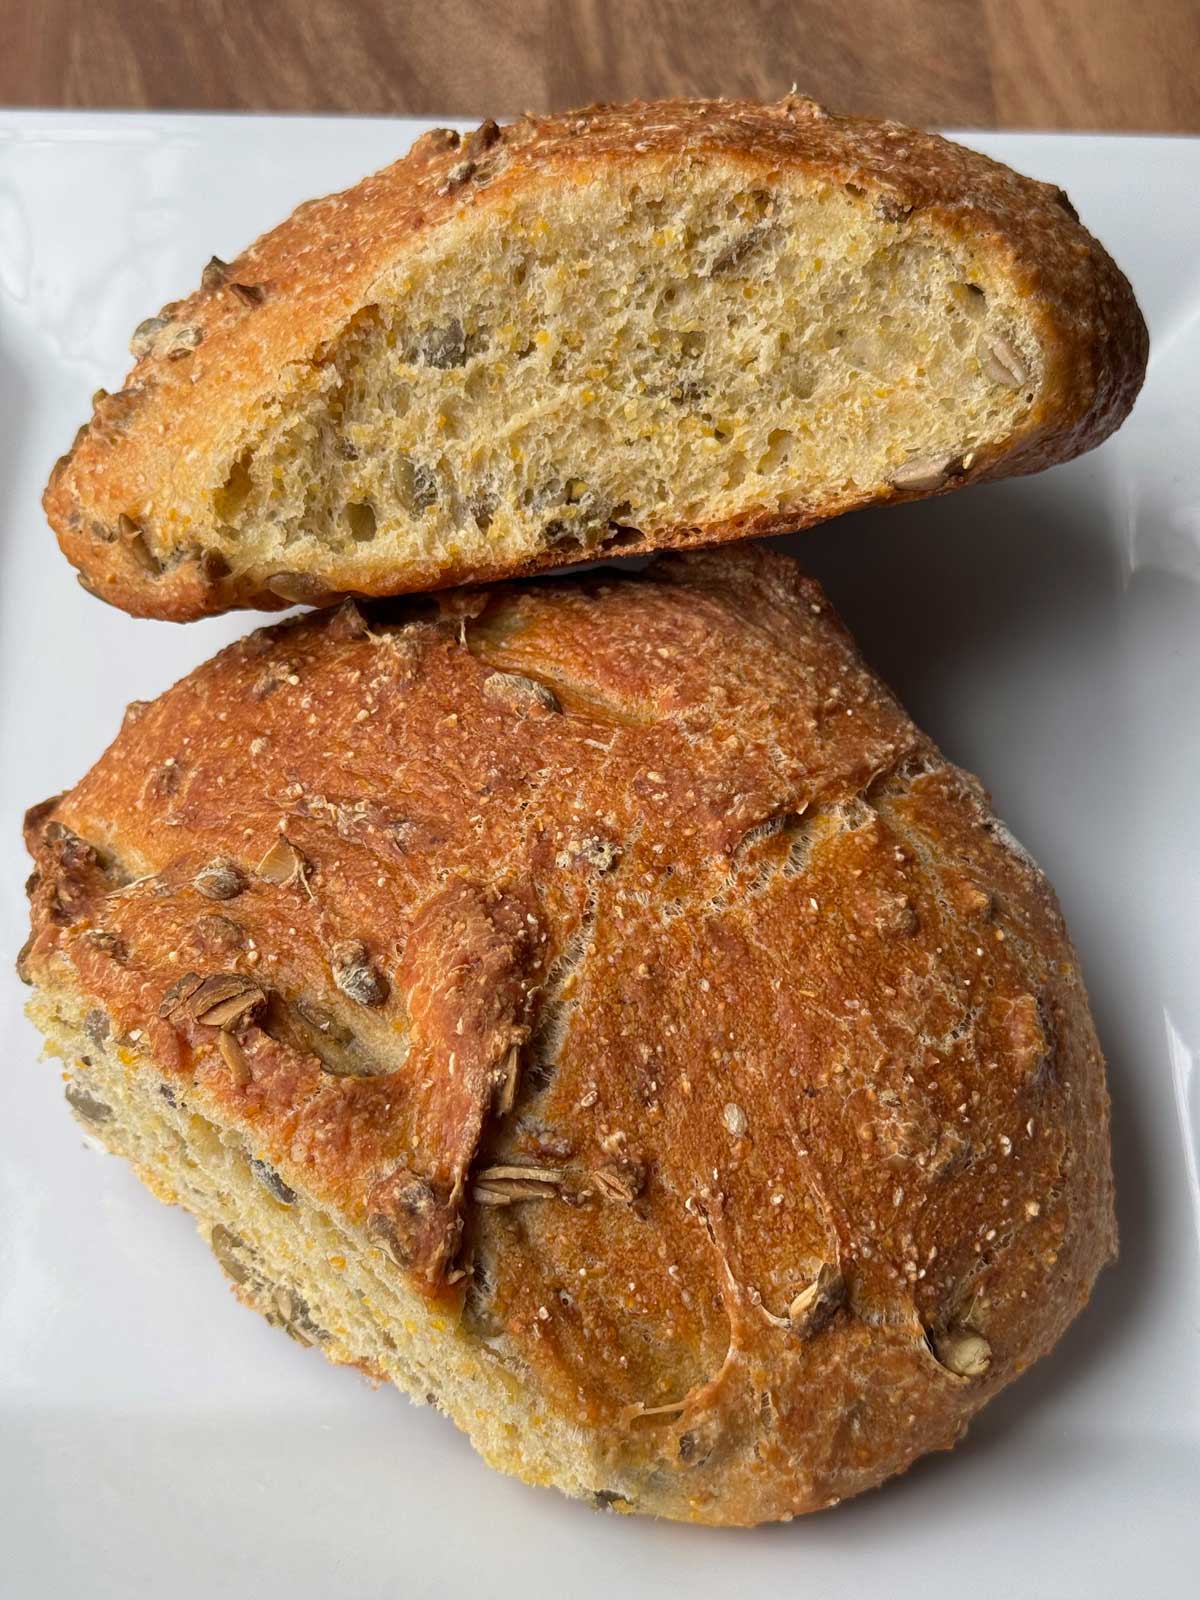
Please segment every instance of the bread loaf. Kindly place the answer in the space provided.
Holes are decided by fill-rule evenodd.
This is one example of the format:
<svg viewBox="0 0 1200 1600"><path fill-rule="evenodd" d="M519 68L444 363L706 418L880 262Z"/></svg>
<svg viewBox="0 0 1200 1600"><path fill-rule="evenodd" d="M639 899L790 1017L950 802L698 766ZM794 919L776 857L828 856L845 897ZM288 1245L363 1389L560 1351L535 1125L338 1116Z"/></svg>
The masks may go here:
<svg viewBox="0 0 1200 1600"><path fill-rule="evenodd" d="M693 100L606 108L421 137L409 156L343 194L308 203L230 264L210 260L199 289L141 324L131 343L136 362L119 393L98 395L92 419L53 473L44 504L64 550L91 591L139 615L183 619L221 610L423 590L553 567L607 550L641 552L795 529L853 508L1042 468L1097 445L1128 413L1146 368L1146 330L1127 282L1061 193L945 140L896 125L835 116L794 95L774 106Z"/></svg>
<svg viewBox="0 0 1200 1600"><path fill-rule="evenodd" d="M750 1524L827 1507L954 1443L979 1407L1057 1341L1115 1244L1103 1067L1078 966L1048 883L994 816L977 781L947 763L863 664L817 587L784 558L750 547L664 558L638 577L601 571L582 578L308 614L235 643L154 703L131 706L118 739L76 788L29 813L33 934L20 960L49 1049L64 1060L74 1114L162 1198L190 1207L238 1295L294 1337L445 1409L493 1466L610 1506L700 1522Z"/></svg>

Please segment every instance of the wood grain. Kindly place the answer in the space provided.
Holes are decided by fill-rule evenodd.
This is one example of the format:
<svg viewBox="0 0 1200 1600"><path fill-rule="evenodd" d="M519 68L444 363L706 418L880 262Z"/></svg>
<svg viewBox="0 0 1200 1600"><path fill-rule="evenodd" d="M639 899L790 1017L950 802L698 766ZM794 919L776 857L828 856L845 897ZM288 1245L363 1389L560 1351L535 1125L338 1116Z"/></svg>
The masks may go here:
<svg viewBox="0 0 1200 1600"><path fill-rule="evenodd" d="M1076 0L1043 0L1015 6L1008 0L984 0L998 125L1061 128L1093 126L1147 131L1200 132L1200 0L1135 4L1114 0L1088 5Z"/></svg>
<svg viewBox="0 0 1200 1600"><path fill-rule="evenodd" d="M421 5L372 0L0 0L0 103L11 105L293 111L462 116L680 93L778 96L794 82L836 109L888 115L920 125L1200 131L1200 4L1195 0L817 0L741 0L426 0Z"/></svg>

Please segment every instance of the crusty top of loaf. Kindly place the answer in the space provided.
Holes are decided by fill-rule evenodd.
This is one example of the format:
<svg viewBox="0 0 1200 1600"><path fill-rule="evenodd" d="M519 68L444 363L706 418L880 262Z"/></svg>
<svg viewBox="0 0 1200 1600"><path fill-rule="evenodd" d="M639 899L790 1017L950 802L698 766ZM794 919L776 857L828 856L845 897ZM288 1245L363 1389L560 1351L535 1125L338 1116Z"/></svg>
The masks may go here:
<svg viewBox="0 0 1200 1600"><path fill-rule="evenodd" d="M958 144L890 122L831 115L810 99L792 95L773 105L742 101L679 100L608 106L544 117L529 115L504 128L489 121L464 139L445 129L423 135L406 157L342 193L306 203L229 265L215 264L198 291L163 308L160 322L133 340L139 355L120 393L99 396L93 416L53 471L43 503L63 549L94 593L135 613L183 619L243 604L274 610L287 603L268 591L238 592L211 553L187 548L188 527L210 498L214 459L227 460L258 404L270 396L288 363L311 361L341 333L383 274L431 232L544 180L600 175L639 162L694 158L713 151L759 174L791 171L863 190L891 215L968 240L978 258L1001 263L1027 299L1045 354L1048 374L1037 406L1007 450L982 452L971 479L1034 471L1092 448L1121 423L1140 388L1148 352L1145 326L1126 279L1078 219L1063 190L1033 180ZM861 493L815 512L679 530L630 547L631 551L776 531L840 512L869 497ZM160 573L139 536L154 517L154 532L183 557ZM468 572L447 568L441 583L514 575L476 565ZM548 549L525 572L570 562L571 551Z"/></svg>
<svg viewBox="0 0 1200 1600"><path fill-rule="evenodd" d="M82 989L142 1069L159 1071L207 1115L236 1129L296 1187L361 1225L401 1272L529 1378L542 1401L611 1442L612 1454L699 1517L718 1496L724 1521L786 1515L859 1490L954 1437L980 1403L1054 1342L1114 1244L1103 1071L1079 971L1049 886L991 815L977 782L947 764L864 665L816 586L785 559L749 547L737 553L664 558L641 576L610 573L381 608L311 614L237 642L152 704L132 706L117 741L75 789L29 814L34 934L23 965L37 984ZM196 986L223 974L270 994L270 1007L246 1010L229 1050ZM329 1019L349 1062L331 1072L286 1022L297 1003ZM976 1371L955 1371L954 1341L979 1335L990 1353Z"/></svg>

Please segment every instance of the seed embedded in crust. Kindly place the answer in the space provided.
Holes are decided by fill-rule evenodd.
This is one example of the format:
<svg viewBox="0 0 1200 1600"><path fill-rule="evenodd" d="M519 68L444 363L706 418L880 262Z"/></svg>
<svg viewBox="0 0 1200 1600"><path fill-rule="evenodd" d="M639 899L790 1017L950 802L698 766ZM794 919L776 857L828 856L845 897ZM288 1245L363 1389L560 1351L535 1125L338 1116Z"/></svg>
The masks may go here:
<svg viewBox="0 0 1200 1600"><path fill-rule="evenodd" d="M159 342L167 360L175 361L190 356L203 341L204 335L199 327L179 323L164 331Z"/></svg>
<svg viewBox="0 0 1200 1600"><path fill-rule="evenodd" d="M201 975L192 970L184 974L166 990L158 1008L158 1016L164 1018L176 1009L198 989L203 981Z"/></svg>
<svg viewBox="0 0 1200 1600"><path fill-rule="evenodd" d="M262 879L278 886L286 886L298 881L306 886L310 864L302 853L283 835L279 835L257 864L256 873Z"/></svg>
<svg viewBox="0 0 1200 1600"><path fill-rule="evenodd" d="M215 975L204 980L188 998L187 1005L193 1020L200 1025L228 1030L245 1026L266 1006L267 992L255 981L237 973Z"/></svg>
<svg viewBox="0 0 1200 1600"><path fill-rule="evenodd" d="M123 964L128 960L129 954L128 945L122 937L111 930L102 928L94 928L86 931L83 936L91 945L103 951L119 963Z"/></svg>
<svg viewBox="0 0 1200 1600"><path fill-rule="evenodd" d="M233 294L245 304L252 307L260 306L266 298L266 290L263 285L238 282L231 282L228 287Z"/></svg>
<svg viewBox="0 0 1200 1600"><path fill-rule="evenodd" d="M300 1053L315 1056L322 1070L336 1076L353 1077L378 1075L380 1069L357 1048L354 1033L330 1013L309 1001L299 999L286 1003L275 997L263 1025L269 1033Z"/></svg>
<svg viewBox="0 0 1200 1600"><path fill-rule="evenodd" d="M959 456L922 456L911 459L893 472L891 482L894 488L907 492L922 492L934 490L944 485L959 461Z"/></svg>
<svg viewBox="0 0 1200 1600"><path fill-rule="evenodd" d="M241 870L235 862L219 856L211 861L197 872L193 880L193 887L204 897L215 900L224 900L236 897L244 890L245 882Z"/></svg>
<svg viewBox="0 0 1200 1600"><path fill-rule="evenodd" d="M564 1168L515 1165L495 1165L483 1169L477 1173L471 1196L478 1204L506 1206L516 1201L555 1199L566 1174Z"/></svg>
<svg viewBox="0 0 1200 1600"><path fill-rule="evenodd" d="M730 1102L725 1105L723 1111L723 1121L729 1133L738 1138L744 1137L748 1131L748 1119L743 1109L734 1103Z"/></svg>
<svg viewBox="0 0 1200 1600"><path fill-rule="evenodd" d="M342 992L357 1003L370 1007L380 1006L385 1002L388 992L387 982L369 960L366 948L360 941L343 941L334 947L332 954L332 968L335 983Z"/></svg>
<svg viewBox="0 0 1200 1600"><path fill-rule="evenodd" d="M343 641L363 638L369 635L370 625L367 617L354 599L347 599L341 603L333 614L326 631L328 636Z"/></svg>
<svg viewBox="0 0 1200 1600"><path fill-rule="evenodd" d="M592 1173L591 1180L596 1193L605 1200L626 1205L633 1205L643 1191L645 1184L645 1169L638 1161L626 1160L618 1164L598 1169Z"/></svg>
<svg viewBox="0 0 1200 1600"><path fill-rule="evenodd" d="M808 1338L822 1330L846 1299L846 1285L841 1271L833 1264L823 1263L813 1281L795 1296L788 1308L788 1322L792 1332L803 1338Z"/></svg>
<svg viewBox="0 0 1200 1600"><path fill-rule="evenodd" d="M557 696L546 685L526 676L508 672L494 671L483 682L483 693L485 698L495 703L506 705L515 710L528 714L539 710L551 713L560 713L562 708Z"/></svg>
<svg viewBox="0 0 1200 1600"><path fill-rule="evenodd" d="M130 340L129 348L132 355L139 360L152 353L157 336L169 325L170 319L161 315L145 319L137 325Z"/></svg>
<svg viewBox="0 0 1200 1600"><path fill-rule="evenodd" d="M161 574L162 566L159 560L150 550L141 527L134 519L125 513L121 513L118 518L118 535L137 563L150 575L157 576Z"/></svg>
<svg viewBox="0 0 1200 1600"><path fill-rule="evenodd" d="M327 599L332 593L327 582L317 575L288 571L281 571L272 574L266 579L264 587L277 597L296 604L314 604Z"/></svg>
<svg viewBox="0 0 1200 1600"><path fill-rule="evenodd" d="M247 941L245 930L234 920L220 913L210 913L196 919L188 942L193 948L205 956L223 954L244 948Z"/></svg>
<svg viewBox="0 0 1200 1600"><path fill-rule="evenodd" d="M489 118L467 136L463 144L464 154L469 157L475 157L485 152L501 139L501 131L495 120Z"/></svg>
<svg viewBox="0 0 1200 1600"><path fill-rule="evenodd" d="M229 269L228 264L214 254L202 270L201 279L201 289L211 291L220 288L224 283Z"/></svg>
<svg viewBox="0 0 1200 1600"><path fill-rule="evenodd" d="M220 552L210 549L199 552L197 560L201 575L205 582L210 585L215 585L230 574L231 568L228 562Z"/></svg>
<svg viewBox="0 0 1200 1600"><path fill-rule="evenodd" d="M992 1361L992 1350L989 1342L983 1335L967 1327L954 1327L933 1338L934 1352L940 1364L953 1374L968 1379L982 1377L988 1370Z"/></svg>
<svg viewBox="0 0 1200 1600"><path fill-rule="evenodd" d="M218 1034L218 1049L236 1084L244 1089L251 1081L253 1076L245 1051L235 1036L231 1033L223 1031Z"/></svg>

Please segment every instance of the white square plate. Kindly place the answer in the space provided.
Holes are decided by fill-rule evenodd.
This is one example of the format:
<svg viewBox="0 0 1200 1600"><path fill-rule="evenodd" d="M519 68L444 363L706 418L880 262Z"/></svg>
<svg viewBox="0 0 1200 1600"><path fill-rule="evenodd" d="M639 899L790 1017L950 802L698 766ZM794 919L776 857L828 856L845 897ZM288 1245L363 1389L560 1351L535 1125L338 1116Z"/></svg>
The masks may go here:
<svg viewBox="0 0 1200 1600"><path fill-rule="evenodd" d="M1062 184L1132 278L1152 328L1151 377L1130 423L1098 453L1040 476L847 519L792 541L923 726L994 789L997 806L1057 884L1083 960L1110 1065L1123 1254L1058 1352L986 1411L964 1445L861 1501L789 1526L738 1534L606 1516L488 1472L449 1423L302 1351L235 1304L184 1214L160 1207L121 1164L85 1149L10 976L0 980L6 1057L0 1125L0 1592L25 1600L62 1596L385 1596L831 1595L1053 1597L1194 1593L1200 1459L1200 467L1200 141L995 135L968 140L1029 173ZM406 149L417 123L0 112L0 863L6 968L26 932L18 825L25 806L74 783L115 732L126 701L150 697L253 622L242 615L186 627L132 621L83 594L43 523L37 496L99 384L117 388L131 326L304 198L344 185Z"/></svg>

